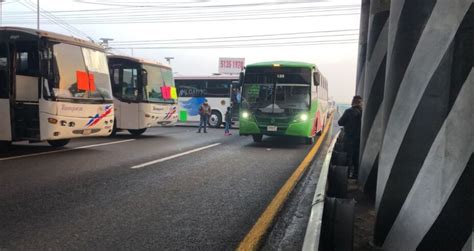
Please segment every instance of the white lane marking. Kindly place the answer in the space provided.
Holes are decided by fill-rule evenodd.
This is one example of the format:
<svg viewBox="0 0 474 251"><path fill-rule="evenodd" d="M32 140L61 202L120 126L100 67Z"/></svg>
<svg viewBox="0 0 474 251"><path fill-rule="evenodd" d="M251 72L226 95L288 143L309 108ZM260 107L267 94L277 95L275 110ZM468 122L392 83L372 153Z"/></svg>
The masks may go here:
<svg viewBox="0 0 474 251"><path fill-rule="evenodd" d="M97 144L82 146L66 149L64 149L53 151L44 152L17 156L2 158L0 158L0 161L4 161L9 160L24 158L51 154L56 153L71 151L75 150L91 148L109 145L124 143L136 140L134 139L127 139L129 140L125 140L110 142Z"/></svg>
<svg viewBox="0 0 474 251"><path fill-rule="evenodd" d="M148 166L162 162L176 158L189 154L204 150L210 148L220 145L222 143L216 143L214 144L213 144L198 148L184 152L180 153L170 156L152 161L137 165L130 167L132 169L136 169Z"/></svg>

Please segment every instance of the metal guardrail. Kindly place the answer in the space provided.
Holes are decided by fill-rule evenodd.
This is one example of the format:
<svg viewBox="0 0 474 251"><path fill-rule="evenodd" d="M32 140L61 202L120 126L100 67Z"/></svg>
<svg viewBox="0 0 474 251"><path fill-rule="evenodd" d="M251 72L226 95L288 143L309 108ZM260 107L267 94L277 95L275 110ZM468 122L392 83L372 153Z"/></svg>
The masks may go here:
<svg viewBox="0 0 474 251"><path fill-rule="evenodd" d="M326 194L327 181L329 172L329 168L334 147L340 133L340 130L335 136L331 142L329 149L325 157L321 170L317 185L313 199L311 211L304 239L302 250L305 251L311 251L318 250L319 246L323 216L324 205Z"/></svg>

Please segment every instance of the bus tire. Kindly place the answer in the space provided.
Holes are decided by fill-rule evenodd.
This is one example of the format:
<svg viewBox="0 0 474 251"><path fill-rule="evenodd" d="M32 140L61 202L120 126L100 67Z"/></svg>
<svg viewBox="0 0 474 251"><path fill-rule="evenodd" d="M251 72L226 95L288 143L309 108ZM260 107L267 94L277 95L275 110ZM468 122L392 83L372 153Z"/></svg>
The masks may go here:
<svg viewBox="0 0 474 251"><path fill-rule="evenodd" d="M263 135L261 134L254 134L253 136L252 134L253 141L257 143L261 142L263 138Z"/></svg>
<svg viewBox="0 0 474 251"><path fill-rule="evenodd" d="M136 137L142 135L147 129L148 128L143 128L141 129L128 129L129 133Z"/></svg>
<svg viewBox="0 0 474 251"><path fill-rule="evenodd" d="M348 166L341 166L331 165L329 169L328 180L328 186L327 195L331 197L342 198L347 198L348 190L348 173L349 169Z"/></svg>
<svg viewBox="0 0 474 251"><path fill-rule="evenodd" d="M216 128L217 128L221 127L222 121L222 116L220 112L215 110L213 110L209 118L208 123L209 127Z"/></svg>
<svg viewBox="0 0 474 251"><path fill-rule="evenodd" d="M345 151L344 150L344 146L342 142L336 142L334 149L334 151L341 152Z"/></svg>
<svg viewBox="0 0 474 251"><path fill-rule="evenodd" d="M321 228L320 244L319 248L323 250L352 250L353 245L355 201L352 199L341 199L330 197L326 197L324 204L322 225Z"/></svg>
<svg viewBox="0 0 474 251"><path fill-rule="evenodd" d="M331 163L332 165L343 166L347 165L347 153L345 152L333 151L333 153L331 157Z"/></svg>
<svg viewBox="0 0 474 251"><path fill-rule="evenodd" d="M63 147L69 143L70 141L70 139L61 139L59 140L47 140L48 144L51 146L56 148Z"/></svg>

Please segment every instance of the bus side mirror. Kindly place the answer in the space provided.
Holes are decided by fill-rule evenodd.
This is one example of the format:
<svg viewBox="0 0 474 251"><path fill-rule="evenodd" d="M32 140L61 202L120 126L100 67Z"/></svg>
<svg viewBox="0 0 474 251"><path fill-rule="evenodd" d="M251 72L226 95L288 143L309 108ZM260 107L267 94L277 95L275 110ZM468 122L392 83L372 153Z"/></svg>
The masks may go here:
<svg viewBox="0 0 474 251"><path fill-rule="evenodd" d="M241 87L243 84L245 76L244 72L240 72L239 77L239 86Z"/></svg>
<svg viewBox="0 0 474 251"><path fill-rule="evenodd" d="M314 72L313 74L314 84L315 86L319 86L320 84L320 78L321 80L319 72Z"/></svg>
<svg viewBox="0 0 474 251"><path fill-rule="evenodd" d="M143 86L147 86L148 82L148 75L146 70L144 69L141 70L142 84Z"/></svg>

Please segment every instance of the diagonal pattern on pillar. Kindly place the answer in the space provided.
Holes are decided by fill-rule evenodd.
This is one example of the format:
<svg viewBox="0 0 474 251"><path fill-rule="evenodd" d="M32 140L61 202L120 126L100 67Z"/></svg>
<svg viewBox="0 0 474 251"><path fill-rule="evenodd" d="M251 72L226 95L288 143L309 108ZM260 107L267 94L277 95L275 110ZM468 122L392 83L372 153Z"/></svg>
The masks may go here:
<svg viewBox="0 0 474 251"><path fill-rule="evenodd" d="M472 187L472 152L473 148L472 127L473 97L472 90L473 81L470 74L473 66L474 25L473 1L469 0L452 1L448 0L392 0L390 8L386 79L384 93L382 116L383 142L379 157L379 165L377 177L376 207L377 213L374 239L377 244L383 245L386 250L401 250L426 249L442 247L463 247L472 231L467 226L472 223L459 221L462 217L469 218L472 211L472 198L466 200L465 190ZM455 231L458 237L454 238L446 231ZM437 160L445 161L441 165Z"/></svg>
<svg viewBox="0 0 474 251"><path fill-rule="evenodd" d="M382 105L385 79L387 46L388 24L390 1L386 0L372 0L370 4L370 10L369 25L365 76L362 95L366 104L363 112L361 134L361 142L360 149L362 149L360 156L359 182L361 183L365 191L373 194L375 193L376 161L381 146L382 136L381 132L382 128L381 103Z"/></svg>
<svg viewBox="0 0 474 251"><path fill-rule="evenodd" d="M358 60L356 76L356 94L362 95L364 81L365 69L367 49L367 42L369 14L370 4L370 0L362 0L361 7L361 13L359 33L360 33L359 38Z"/></svg>

